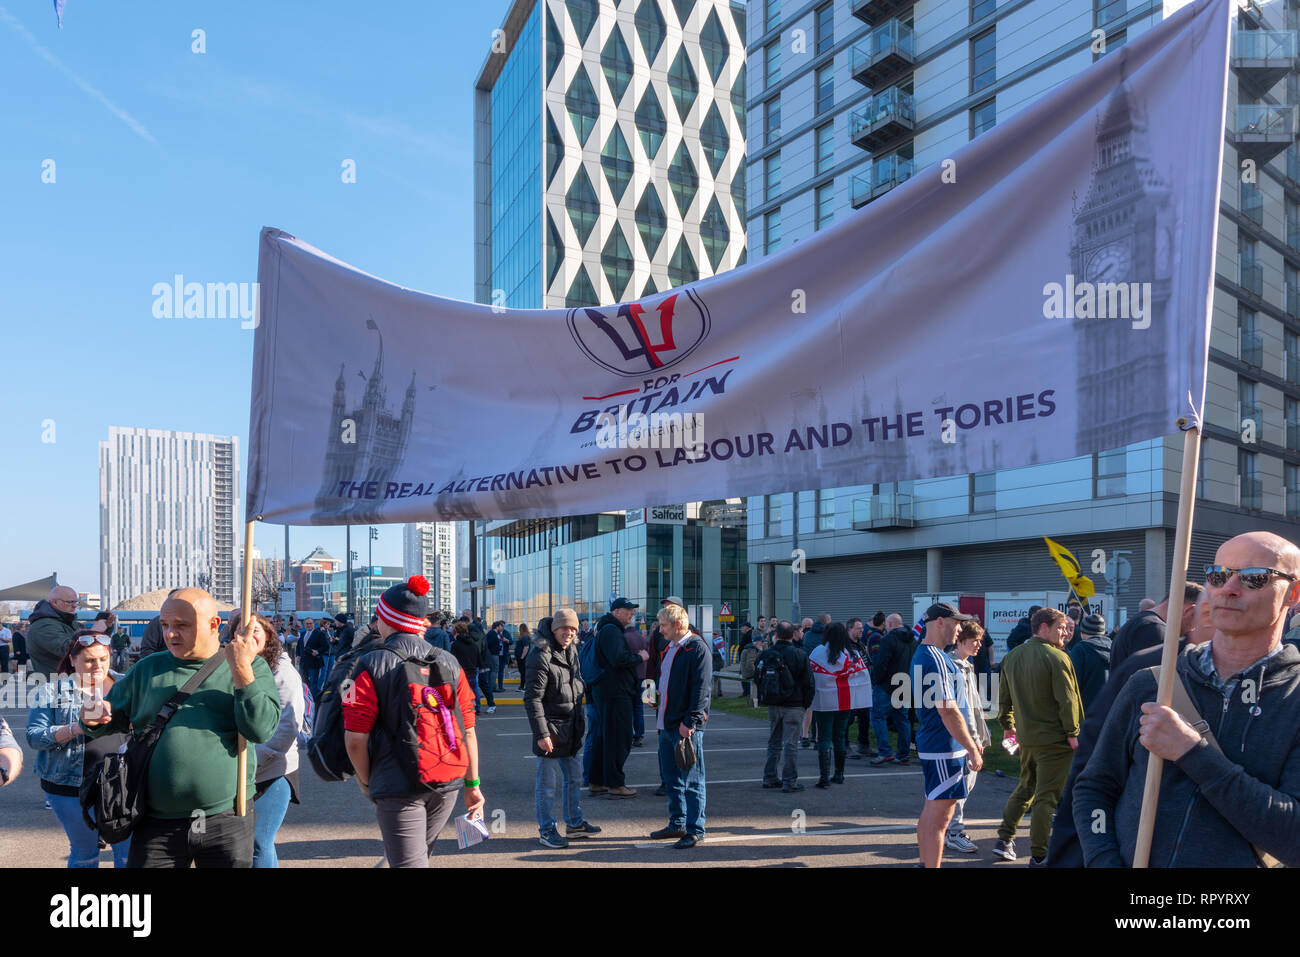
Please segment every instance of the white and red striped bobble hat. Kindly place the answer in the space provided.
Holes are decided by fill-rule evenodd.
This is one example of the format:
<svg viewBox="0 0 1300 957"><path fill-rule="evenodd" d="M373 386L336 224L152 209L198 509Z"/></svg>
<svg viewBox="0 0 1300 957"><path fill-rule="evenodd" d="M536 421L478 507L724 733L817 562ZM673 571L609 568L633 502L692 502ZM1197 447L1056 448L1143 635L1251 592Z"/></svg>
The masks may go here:
<svg viewBox="0 0 1300 957"><path fill-rule="evenodd" d="M376 610L378 617L398 631L422 635L429 626L427 618L429 582L422 576L416 575L404 582L394 585L385 591L380 598Z"/></svg>

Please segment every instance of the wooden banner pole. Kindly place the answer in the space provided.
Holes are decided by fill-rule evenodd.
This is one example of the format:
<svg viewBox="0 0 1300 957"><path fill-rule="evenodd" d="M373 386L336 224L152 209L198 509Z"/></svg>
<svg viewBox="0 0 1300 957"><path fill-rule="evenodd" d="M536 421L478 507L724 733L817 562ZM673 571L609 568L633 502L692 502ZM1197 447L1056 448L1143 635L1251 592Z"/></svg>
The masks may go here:
<svg viewBox="0 0 1300 957"><path fill-rule="evenodd" d="M1176 665L1190 548L1190 541L1200 444L1200 432L1197 423L1187 427L1185 419L1180 419L1178 425L1184 432L1185 439L1170 589L1157 695L1157 702L1165 707L1171 704L1174 682L1178 680ZM1163 767L1163 760L1151 754L1148 761L1139 827L1132 866L1136 868L1148 868Z"/></svg>
<svg viewBox="0 0 1300 957"><path fill-rule="evenodd" d="M252 607L253 596L252 591L253 568L251 560L254 531L254 520L248 520L245 528L244 561L241 600L241 629L247 627L252 615L256 611ZM237 740L237 784L235 806L235 816L244 817L247 812L247 789L246 785L247 763L247 741L241 733Z"/></svg>

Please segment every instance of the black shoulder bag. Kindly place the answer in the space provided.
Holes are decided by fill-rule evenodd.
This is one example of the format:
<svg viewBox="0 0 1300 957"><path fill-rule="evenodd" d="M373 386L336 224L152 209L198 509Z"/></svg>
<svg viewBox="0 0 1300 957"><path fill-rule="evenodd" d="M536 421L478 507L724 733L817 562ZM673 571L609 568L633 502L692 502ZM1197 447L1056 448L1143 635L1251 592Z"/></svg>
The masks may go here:
<svg viewBox="0 0 1300 957"><path fill-rule="evenodd" d="M148 770L153 751L167 723L199 685L226 661L224 649L219 651L168 700L146 728L131 732L124 752L107 755L102 762L86 772L80 790L80 800L84 822L110 845L127 839L144 812Z"/></svg>

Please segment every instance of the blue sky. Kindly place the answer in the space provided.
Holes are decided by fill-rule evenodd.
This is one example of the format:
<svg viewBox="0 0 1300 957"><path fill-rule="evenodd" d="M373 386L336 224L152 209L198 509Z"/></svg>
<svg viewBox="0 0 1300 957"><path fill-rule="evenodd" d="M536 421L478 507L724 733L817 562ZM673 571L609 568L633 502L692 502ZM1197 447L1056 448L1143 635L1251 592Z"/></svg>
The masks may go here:
<svg viewBox="0 0 1300 957"><path fill-rule="evenodd" d="M98 593L98 452L112 425L238 435L245 466L253 334L234 319L157 319L151 289L179 273L197 282L255 282L259 229L277 226L339 258L397 283L455 298L472 299L472 87L509 3L391 2L370 7L349 3L114 3L68 0L61 31L49 0L0 0L0 450L0 587L57 572L62 583ZM291 532L291 553L300 559L318 544L342 558L344 530L300 528ZM375 563L401 564L401 526L384 526L374 552ZM258 526L258 544L265 555L284 553L282 526ZM342 163L356 161L356 183L342 183ZM202 29L207 52L193 53L193 31ZM41 182L46 160L54 160L55 183Z"/></svg>

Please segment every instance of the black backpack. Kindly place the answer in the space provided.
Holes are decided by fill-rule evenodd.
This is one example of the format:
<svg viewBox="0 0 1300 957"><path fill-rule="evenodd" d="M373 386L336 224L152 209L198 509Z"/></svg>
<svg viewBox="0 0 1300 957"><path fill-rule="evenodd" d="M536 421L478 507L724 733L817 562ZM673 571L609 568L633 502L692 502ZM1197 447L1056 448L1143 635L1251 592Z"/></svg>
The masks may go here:
<svg viewBox="0 0 1300 957"><path fill-rule="evenodd" d="M317 775L324 781L342 781L351 778L355 773L351 760L347 755L344 736L343 699L353 685L361 656L381 645L374 643L368 643L339 656L314 703L312 718L312 735L306 746L306 752Z"/></svg>
<svg viewBox="0 0 1300 957"><path fill-rule="evenodd" d="M754 677L759 706L782 706L788 701L795 688L794 679L783 657L775 647L764 651L756 660Z"/></svg>

